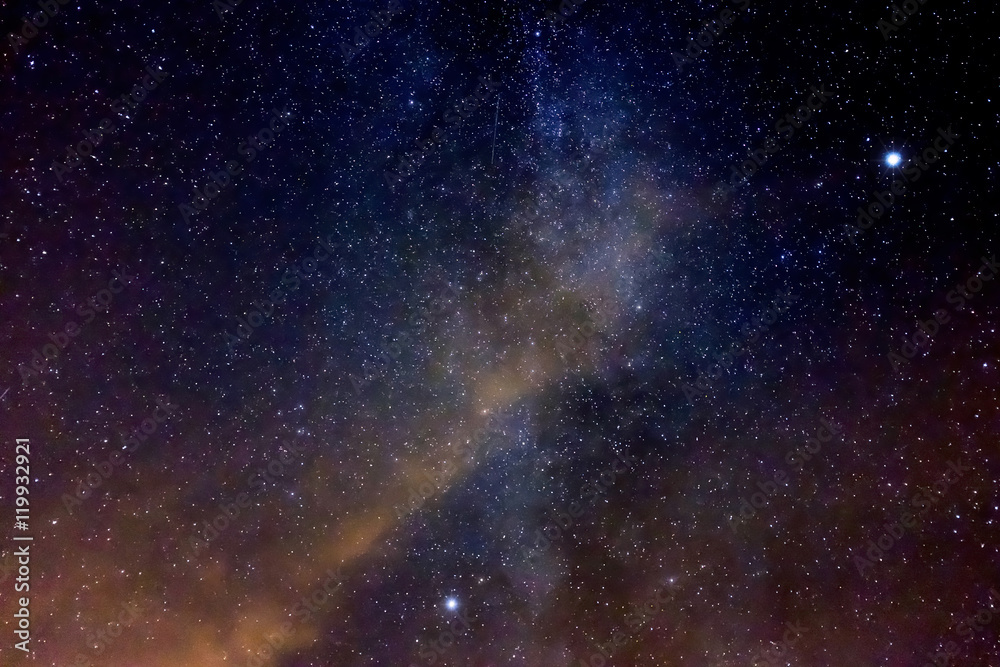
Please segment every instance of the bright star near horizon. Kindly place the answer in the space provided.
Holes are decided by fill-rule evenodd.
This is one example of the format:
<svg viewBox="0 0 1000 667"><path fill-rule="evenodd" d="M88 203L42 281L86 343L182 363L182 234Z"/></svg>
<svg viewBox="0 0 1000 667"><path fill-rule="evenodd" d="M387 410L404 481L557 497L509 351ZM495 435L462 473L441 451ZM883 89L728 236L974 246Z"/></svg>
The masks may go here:
<svg viewBox="0 0 1000 667"><path fill-rule="evenodd" d="M899 153L893 152L886 157L886 161L888 165L894 167L898 165L901 161L901 156Z"/></svg>

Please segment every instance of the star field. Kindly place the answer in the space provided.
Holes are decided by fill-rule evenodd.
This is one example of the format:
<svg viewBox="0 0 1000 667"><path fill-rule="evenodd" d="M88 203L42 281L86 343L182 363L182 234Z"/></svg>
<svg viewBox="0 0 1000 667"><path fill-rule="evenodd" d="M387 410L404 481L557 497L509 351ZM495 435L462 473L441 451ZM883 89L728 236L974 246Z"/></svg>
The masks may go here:
<svg viewBox="0 0 1000 667"><path fill-rule="evenodd" d="M0 6L0 115L6 148L0 161L0 439L0 516L1 665L137 667L587 666L1000 665L1000 502L998 498L1000 247L996 233L996 9L974 1L781 5L752 0L662 2L369 0L341 3L200 0L169 4L36 0ZM30 480L18 478L15 443L30 441ZM23 596L30 595L30 641L15 633ZM31 535L29 581L18 570L22 536ZM21 485L30 488L30 511L15 515Z"/></svg>

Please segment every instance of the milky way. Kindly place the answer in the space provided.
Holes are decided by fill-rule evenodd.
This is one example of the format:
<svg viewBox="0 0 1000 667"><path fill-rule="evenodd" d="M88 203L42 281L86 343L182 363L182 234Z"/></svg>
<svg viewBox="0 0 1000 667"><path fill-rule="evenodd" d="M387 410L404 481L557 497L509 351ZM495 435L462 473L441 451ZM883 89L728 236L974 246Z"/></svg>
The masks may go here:
<svg viewBox="0 0 1000 667"><path fill-rule="evenodd" d="M337 4L212 0L168 4L21 0L3 5L0 247L2 506L0 664L70 667L650 666L1000 664L1000 506L997 499L998 306L994 127L996 10L975 2L773 6L754 0L607 3L601 0L449 3L388 0Z"/></svg>

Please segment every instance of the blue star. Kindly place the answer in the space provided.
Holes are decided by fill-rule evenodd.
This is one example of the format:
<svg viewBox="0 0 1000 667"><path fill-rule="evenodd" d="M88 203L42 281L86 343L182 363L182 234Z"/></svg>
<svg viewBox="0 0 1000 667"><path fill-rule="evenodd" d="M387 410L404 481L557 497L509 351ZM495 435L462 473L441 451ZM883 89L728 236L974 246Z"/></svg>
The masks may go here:
<svg viewBox="0 0 1000 667"><path fill-rule="evenodd" d="M896 152L892 152L886 156L886 162L890 167L894 167L899 165L902 159L900 154Z"/></svg>

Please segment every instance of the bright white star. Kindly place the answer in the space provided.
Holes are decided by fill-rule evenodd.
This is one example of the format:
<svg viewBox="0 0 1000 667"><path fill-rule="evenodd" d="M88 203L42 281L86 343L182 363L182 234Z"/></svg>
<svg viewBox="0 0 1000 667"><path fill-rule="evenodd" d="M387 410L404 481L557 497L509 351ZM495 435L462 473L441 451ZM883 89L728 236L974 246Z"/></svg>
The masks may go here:
<svg viewBox="0 0 1000 667"><path fill-rule="evenodd" d="M451 597L446 599L445 605L448 610L452 611L456 610L458 606L458 602L456 598Z"/></svg>
<svg viewBox="0 0 1000 667"><path fill-rule="evenodd" d="M899 153L893 152L886 157L886 161L889 166L894 167L900 164L901 160L901 156Z"/></svg>

